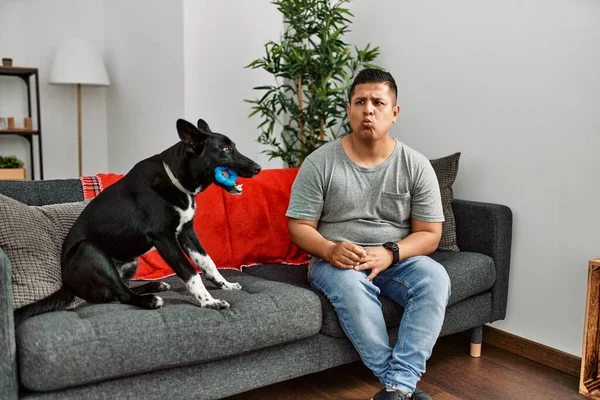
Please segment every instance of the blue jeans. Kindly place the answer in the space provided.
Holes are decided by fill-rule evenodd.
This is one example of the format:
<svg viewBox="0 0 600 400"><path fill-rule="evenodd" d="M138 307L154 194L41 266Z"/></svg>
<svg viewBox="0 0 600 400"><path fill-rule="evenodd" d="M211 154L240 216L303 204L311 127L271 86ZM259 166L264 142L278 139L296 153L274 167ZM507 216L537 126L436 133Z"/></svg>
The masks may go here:
<svg viewBox="0 0 600 400"><path fill-rule="evenodd" d="M426 362L430 356L441 329L450 292L450 281L446 271L440 264L426 256L417 256L406 259L378 274L371 282L366 279L370 271L357 271L350 269L339 269L320 259L313 260L309 278L312 287L321 292L329 299L337 314L341 327L358 352L363 362L387 388L412 393L425 370ZM391 348L378 294L389 297L405 308L400 323L397 344Z"/></svg>

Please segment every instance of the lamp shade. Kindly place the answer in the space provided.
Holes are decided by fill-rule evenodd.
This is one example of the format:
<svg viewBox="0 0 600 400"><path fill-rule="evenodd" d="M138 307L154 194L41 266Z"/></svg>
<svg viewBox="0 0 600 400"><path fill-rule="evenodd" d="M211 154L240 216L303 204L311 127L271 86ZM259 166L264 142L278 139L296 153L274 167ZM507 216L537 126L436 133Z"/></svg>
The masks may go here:
<svg viewBox="0 0 600 400"><path fill-rule="evenodd" d="M83 39L75 38L62 40L55 53L49 79L49 83L56 84L78 84L108 86L110 82L101 54L95 45L91 42Z"/></svg>

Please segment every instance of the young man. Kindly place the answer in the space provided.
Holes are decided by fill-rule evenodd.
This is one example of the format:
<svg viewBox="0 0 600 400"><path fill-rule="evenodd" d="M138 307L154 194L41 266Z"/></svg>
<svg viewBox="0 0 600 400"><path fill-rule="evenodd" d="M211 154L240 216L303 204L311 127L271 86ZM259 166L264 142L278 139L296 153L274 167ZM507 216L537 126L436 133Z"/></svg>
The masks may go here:
<svg viewBox="0 0 600 400"><path fill-rule="evenodd" d="M444 268L426 255L434 251L439 243L444 219L439 188L435 173L427 158L390 136L390 129L397 119L400 109L396 104L397 88L391 73L367 68L357 75L350 90L350 103L347 110L352 132L319 148L306 158L295 180L287 213L292 241L311 255L309 278L311 285L325 295L333 305L342 328L366 364L386 387L374 396L374 400L427 399L431 398L416 388L440 331L450 293L450 281ZM400 324L397 343L391 348L378 295L388 296L405 308Z"/></svg>

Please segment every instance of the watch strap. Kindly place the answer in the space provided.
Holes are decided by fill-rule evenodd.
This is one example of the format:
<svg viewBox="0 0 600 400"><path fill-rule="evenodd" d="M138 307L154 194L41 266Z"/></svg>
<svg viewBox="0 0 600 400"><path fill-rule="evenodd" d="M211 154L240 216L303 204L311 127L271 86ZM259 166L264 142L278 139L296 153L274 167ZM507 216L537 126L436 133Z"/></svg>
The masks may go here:
<svg viewBox="0 0 600 400"><path fill-rule="evenodd" d="M393 257L392 265L397 264L399 261L399 247L397 243L393 242L387 242L383 244L383 247L391 251L392 251Z"/></svg>

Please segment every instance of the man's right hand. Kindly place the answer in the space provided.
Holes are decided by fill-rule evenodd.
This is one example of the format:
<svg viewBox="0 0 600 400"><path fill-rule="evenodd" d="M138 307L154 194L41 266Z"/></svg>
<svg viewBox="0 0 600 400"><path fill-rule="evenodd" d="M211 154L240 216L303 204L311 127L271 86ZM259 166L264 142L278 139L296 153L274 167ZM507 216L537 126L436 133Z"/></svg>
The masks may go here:
<svg viewBox="0 0 600 400"><path fill-rule="evenodd" d="M360 264L367 254L366 250L362 247L349 242L339 242L334 245L329 252L328 259L329 263L338 268L343 269L351 269Z"/></svg>

